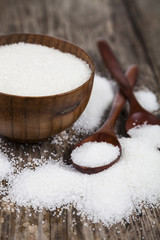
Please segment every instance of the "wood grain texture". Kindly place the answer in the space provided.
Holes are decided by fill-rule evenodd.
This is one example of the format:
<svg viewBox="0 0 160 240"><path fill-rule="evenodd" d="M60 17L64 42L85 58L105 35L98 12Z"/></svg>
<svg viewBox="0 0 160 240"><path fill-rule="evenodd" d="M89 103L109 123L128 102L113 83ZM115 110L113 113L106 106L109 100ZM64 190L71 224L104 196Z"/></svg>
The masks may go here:
<svg viewBox="0 0 160 240"><path fill-rule="evenodd" d="M154 91L160 101L160 86L159 49L160 35L159 31L160 13L159 15L160 4L159 0L144 0L138 1L122 0L118 1L114 0L65 0L29 0L25 1L19 0L0 0L0 35L17 32L28 32L46 34L53 36L60 37L73 42L88 51L93 58L98 72L109 77L96 46L96 38L103 37L108 41L119 59L124 70L131 64L135 63L139 65L140 69L140 73L138 81L136 85L136 89L141 89L145 86ZM58 218L51 212L45 210L41 213L36 213L29 209L20 208L18 212L15 208L8 210L6 205L2 202L0 217L0 240L42 240L57 240L61 239L72 240L88 239L93 240L105 239L116 240L138 240L142 239L153 240L160 240L160 209L145 209L135 222L130 218L130 222L123 225L117 224L108 229L100 224L93 224L87 220L83 220L75 214L77 210L72 207L68 210L63 210L62 215ZM26 160L18 165L23 168L25 161L31 161L35 157L43 156L48 159L52 152L56 152L60 158L63 154L66 160L72 147L67 141L63 141L63 146L56 146L52 144L50 139L36 145L36 150L34 153L30 145L21 145L8 141L4 139L1 147L8 148L8 156L12 156L13 152L16 158L21 157ZM125 135L124 126L126 112L123 111L117 124L117 131L121 134ZM70 137L75 133L70 129L68 133ZM77 136L75 143L79 140L82 136ZM83 223L88 222L88 227ZM156 114L160 116L160 110ZM43 151L48 150L48 152Z"/></svg>

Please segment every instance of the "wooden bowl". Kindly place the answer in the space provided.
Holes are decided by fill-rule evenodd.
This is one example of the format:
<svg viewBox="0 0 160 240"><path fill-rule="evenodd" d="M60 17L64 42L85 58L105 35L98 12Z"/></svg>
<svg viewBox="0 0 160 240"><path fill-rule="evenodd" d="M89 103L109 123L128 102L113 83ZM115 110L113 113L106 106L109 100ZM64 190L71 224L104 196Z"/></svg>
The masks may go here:
<svg viewBox="0 0 160 240"><path fill-rule="evenodd" d="M74 55L88 63L91 69L92 73L90 77L84 84L77 88L73 90L60 94L48 96L32 97L18 96L4 93L0 92L0 133L10 139L20 142L35 142L49 137L66 129L72 125L79 117L84 110L89 100L92 88L95 69L94 65L92 60L86 52L79 47L71 43L64 40L42 35L32 34L13 34L11 35L0 36L0 46L8 44L23 42L28 43L44 45L53 48L58 49L64 52L70 53Z"/></svg>

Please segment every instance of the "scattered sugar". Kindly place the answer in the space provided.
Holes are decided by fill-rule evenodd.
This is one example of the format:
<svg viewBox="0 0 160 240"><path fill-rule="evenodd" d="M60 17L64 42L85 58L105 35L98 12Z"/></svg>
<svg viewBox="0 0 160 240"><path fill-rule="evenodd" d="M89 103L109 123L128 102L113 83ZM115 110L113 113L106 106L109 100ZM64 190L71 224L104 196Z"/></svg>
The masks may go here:
<svg viewBox="0 0 160 240"><path fill-rule="evenodd" d="M9 174L13 171L13 168L7 157L1 152L0 153L0 180L1 180L5 179L8 175Z"/></svg>
<svg viewBox="0 0 160 240"><path fill-rule="evenodd" d="M72 152L71 157L73 162L78 165L80 166L89 167L98 167L106 165L110 163L116 159L120 153L118 147L108 143L102 142L87 142L89 143L84 143L82 146L78 147L73 151Z"/></svg>
<svg viewBox="0 0 160 240"><path fill-rule="evenodd" d="M77 209L76 214L89 219L96 223L101 222L105 225L109 226L122 221L122 219L129 220L130 215L134 213L133 218L135 221L137 219L136 215L143 211L142 207L160 207L160 152L158 149L160 145L160 126L152 126L144 125L142 127L131 129L129 133L132 138L123 138L119 139L122 146L122 155L119 162L106 171L93 175L82 174L77 171L71 166L64 163L65 159L62 158L66 141L70 148L79 140L79 136L73 134L73 130L65 131L60 134L55 136L50 140L51 144L50 156L46 159L47 151L41 152L41 144L33 145L31 152L39 153L39 159L28 158L30 162L26 162L21 155L21 157L14 156L13 151L9 142L4 143L0 137L0 146L3 151L11 157L10 161L14 167L14 172L9 170L4 176L8 180L7 185L4 189L0 189L2 195L4 195L2 201L10 204L10 200L18 206L31 206L39 212L43 207L50 210L56 210L52 216L61 216L63 207L68 210L71 203ZM101 116L98 115L99 109L93 113L96 115L95 119L100 119L110 103L101 104L102 110ZM27 152L25 145L20 145L21 150L25 156ZM54 151L54 144L59 147L60 151ZM95 123L93 122L94 128L98 124L99 120ZM99 91L97 99L101 96ZM94 106L97 102L95 97ZM90 125L86 125L86 129Z"/></svg>
<svg viewBox="0 0 160 240"><path fill-rule="evenodd" d="M92 131L100 125L101 121L103 115L105 110L109 107L113 99L114 95L113 86L112 82L107 79L104 77L102 77L97 74L95 74L95 75L92 92L89 102L86 108L80 118L74 123L73 127L76 131L87 132Z"/></svg>
<svg viewBox="0 0 160 240"><path fill-rule="evenodd" d="M61 93L69 91L79 86L88 80L91 74L91 70L86 62L69 53L64 53L56 49L40 45L25 43L20 43L16 44L12 44L3 46L0 47L0 92L24 96L41 96L52 95Z"/></svg>
<svg viewBox="0 0 160 240"><path fill-rule="evenodd" d="M11 175L9 179L9 183L8 196L6 197L21 206L31 206L36 209L41 209L44 207L51 210L72 204L75 206L80 214L96 223L102 221L106 226L119 222L123 219L129 220L129 217L133 212L138 214L141 210L142 206L159 206L160 194L160 176L159 172L160 168L160 151L158 151L157 146L160 146L160 126L150 126L146 125L139 128L132 129L130 133L133 138L123 138L119 139L122 146L122 156L119 162L106 171L93 175L82 174L77 171L71 166L67 166L63 162L51 161L38 167L34 170L29 169L25 169L19 174L15 176ZM145 141L149 132L151 133L149 141Z"/></svg>
<svg viewBox="0 0 160 240"><path fill-rule="evenodd" d="M159 109L159 105L157 101L156 95L154 93L147 89L143 90L140 90L136 92L135 91L135 95L137 99L140 103L146 110L151 111L149 112L155 111Z"/></svg>

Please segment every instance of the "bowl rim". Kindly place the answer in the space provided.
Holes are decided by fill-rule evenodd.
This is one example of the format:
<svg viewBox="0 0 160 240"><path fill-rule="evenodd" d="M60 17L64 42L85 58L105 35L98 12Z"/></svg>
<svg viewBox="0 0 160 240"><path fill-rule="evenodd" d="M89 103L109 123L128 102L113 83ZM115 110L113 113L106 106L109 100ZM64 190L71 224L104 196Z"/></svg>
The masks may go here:
<svg viewBox="0 0 160 240"><path fill-rule="evenodd" d="M46 34L45 34L27 33L14 33L10 34L0 35L0 39L4 37L13 36L19 36L21 35L26 36L33 35L31 36L47 37L51 39L54 39L58 41L63 41L64 43L68 43L74 45L76 47L77 47L88 56L89 60L91 61L92 67L89 66L89 67L91 70L91 74L89 78L89 79L79 86L69 91L57 94L52 95L36 96L24 96L13 94L5 93L0 91L0 97L1 95L3 96L14 97L24 99L28 98L29 99L38 99L47 98L58 97L68 95L73 93L77 91L81 88L89 83L91 79L94 79L95 69L95 65L92 59L88 53L83 49L77 45L73 43L70 41L66 40L62 38L57 37L53 37ZM12 43L11 44L7 44L1 45L0 43L0 47L3 46L7 45L11 45ZM85 60L81 59L84 61L88 64ZM19 41L22 42L24 41ZM40 43L39 45L41 45ZM72 54L71 52L70 54Z"/></svg>

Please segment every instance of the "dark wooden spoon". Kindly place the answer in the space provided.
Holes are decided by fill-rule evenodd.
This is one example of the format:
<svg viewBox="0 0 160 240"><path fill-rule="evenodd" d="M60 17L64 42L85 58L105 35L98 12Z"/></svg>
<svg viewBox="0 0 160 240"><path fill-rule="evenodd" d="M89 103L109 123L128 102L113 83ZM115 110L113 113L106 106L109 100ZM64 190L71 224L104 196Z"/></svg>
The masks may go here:
<svg viewBox="0 0 160 240"><path fill-rule="evenodd" d="M120 113L124 105L125 99L123 95L118 91L114 99L108 119L106 121L100 129L99 129L93 134L83 140L77 144L74 148L74 149L78 147L79 147L85 143L90 142L106 142L119 147L119 152L120 152L118 156L115 160L108 164L104 166L94 167L87 167L81 166L76 164L72 161L73 166L79 171L83 173L92 174L100 172L110 167L118 161L121 155L121 146L114 132L114 126L118 116ZM130 82L132 86L134 85L136 78L137 80L138 69L136 65L130 67L126 73L126 77Z"/></svg>
<svg viewBox="0 0 160 240"><path fill-rule="evenodd" d="M108 44L103 40L98 40L98 45L100 52L105 64L110 72L117 81L119 84L123 93L128 99L130 103L130 113L126 123L126 129L127 131L132 128L139 125L143 125L145 123L149 125L160 125L160 119L153 115L147 111L139 104L134 95L131 86L124 75L118 62Z"/></svg>

